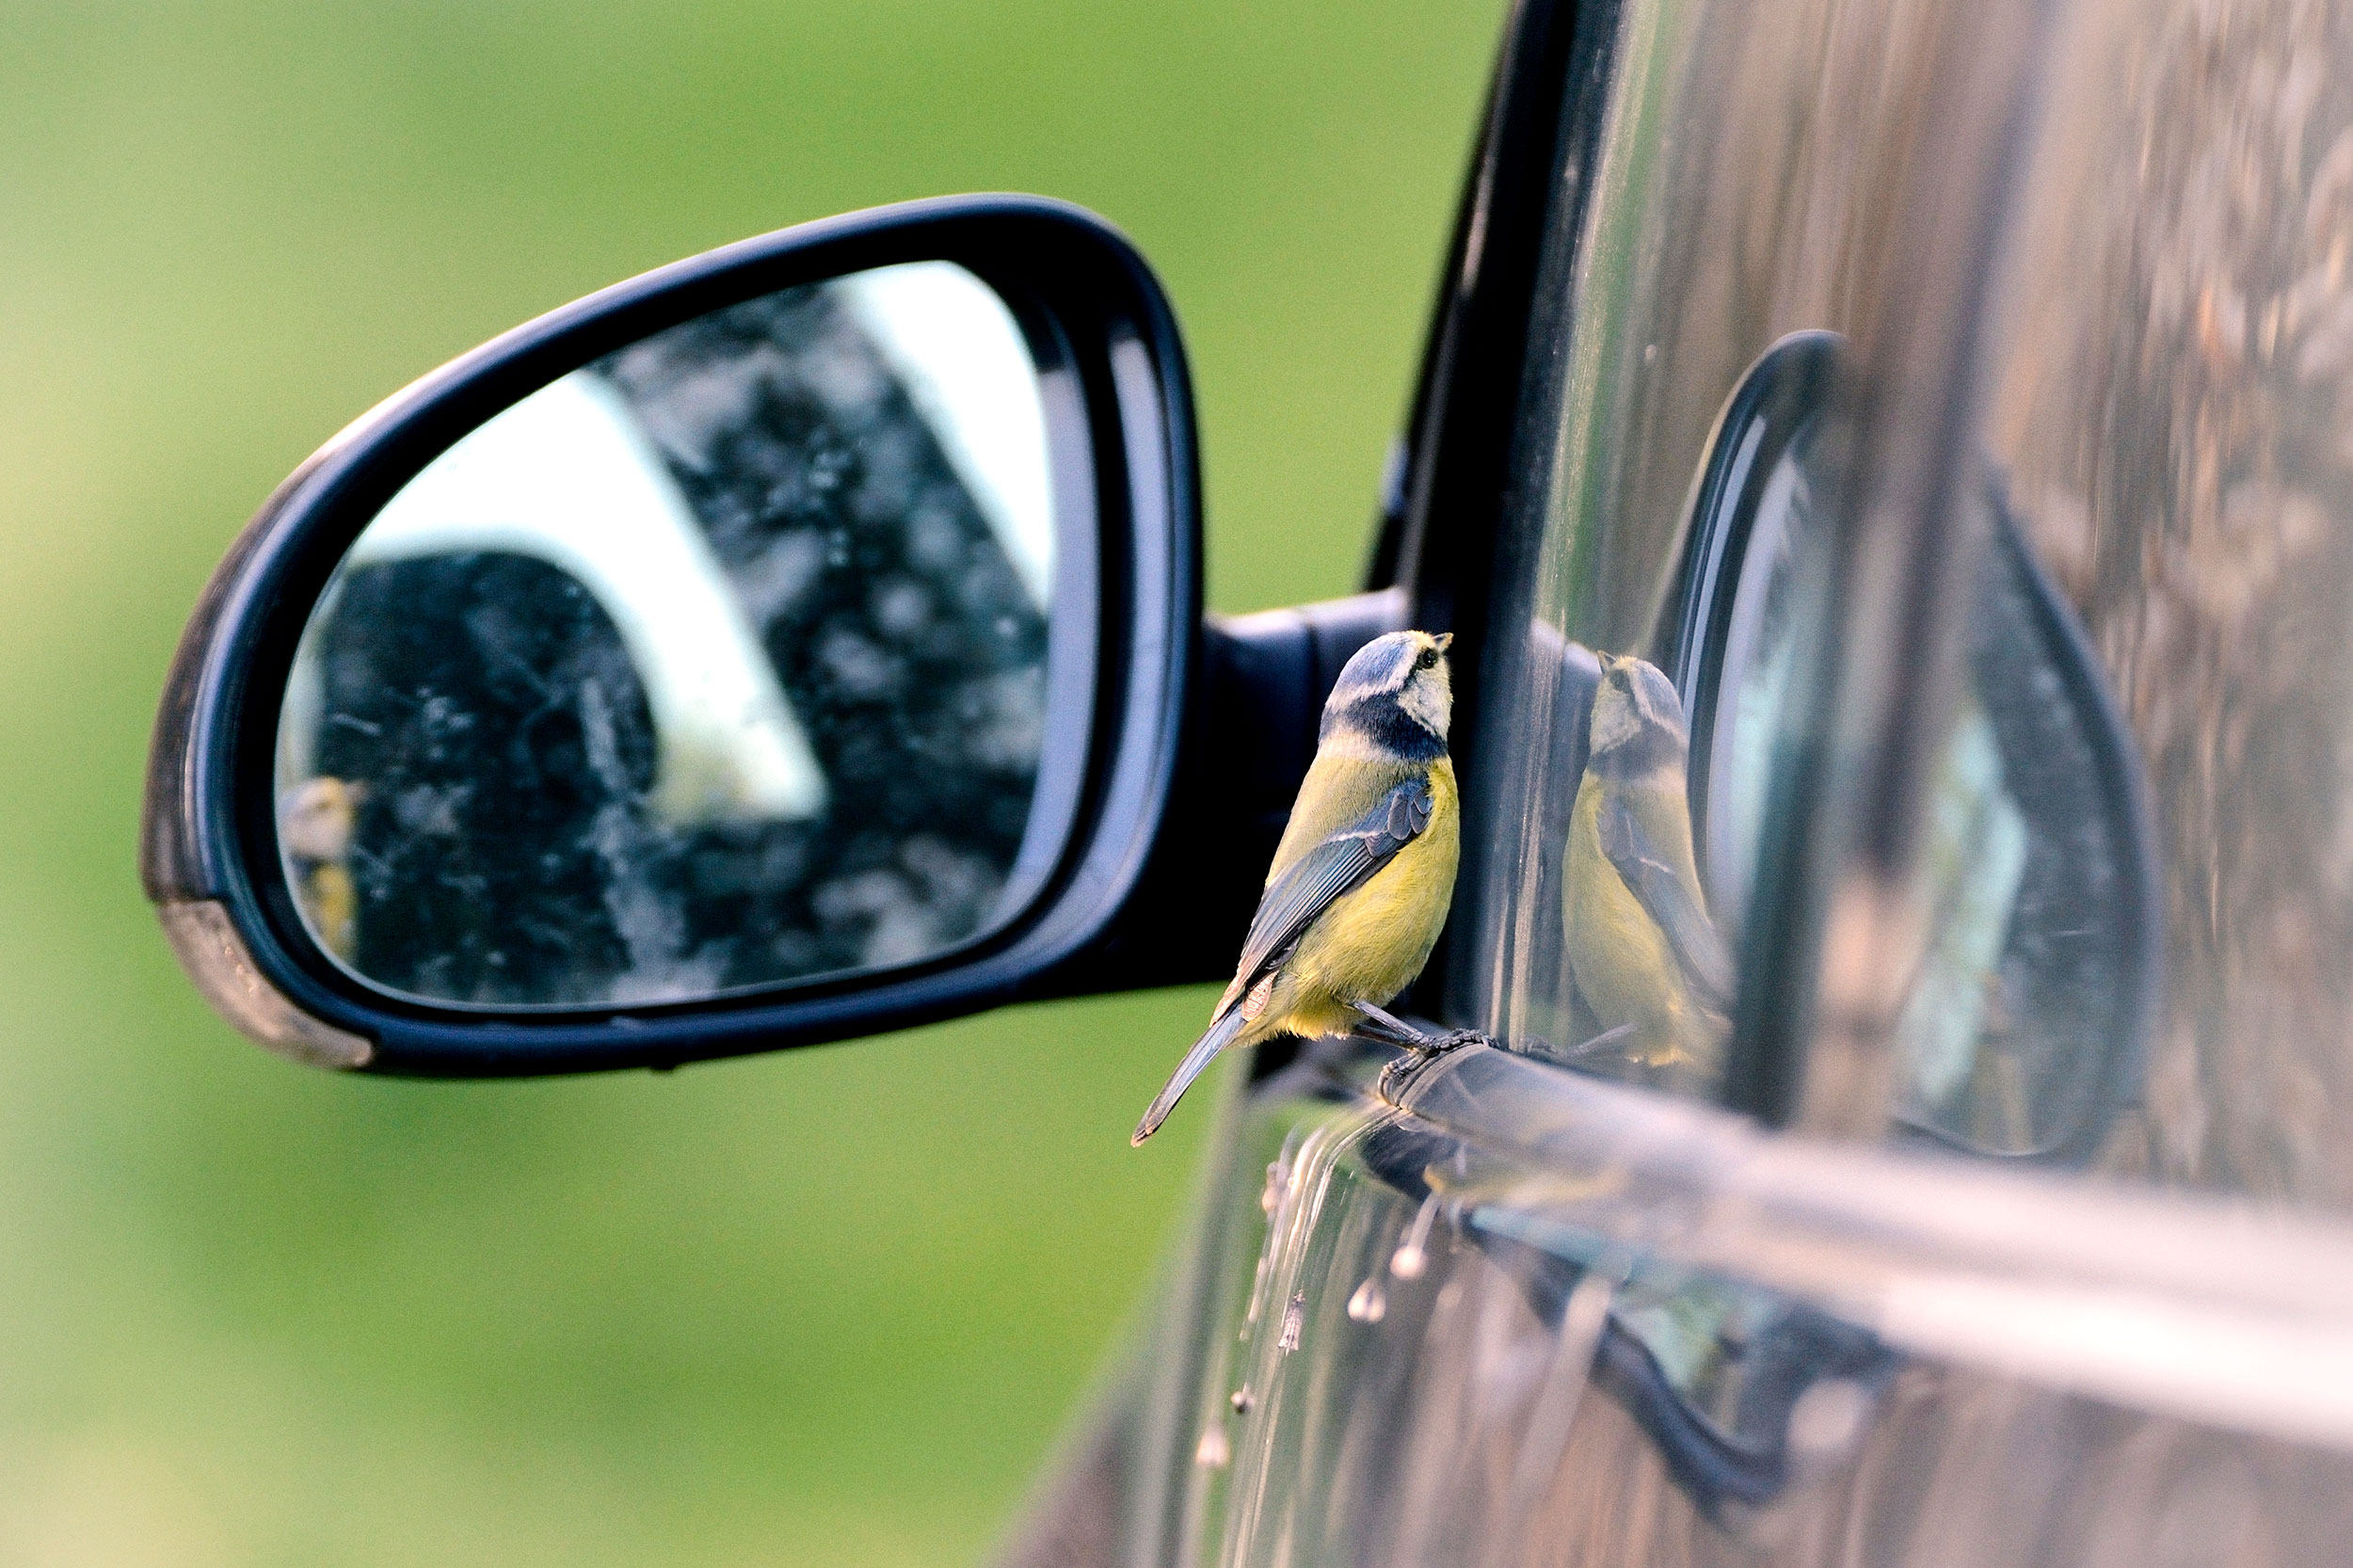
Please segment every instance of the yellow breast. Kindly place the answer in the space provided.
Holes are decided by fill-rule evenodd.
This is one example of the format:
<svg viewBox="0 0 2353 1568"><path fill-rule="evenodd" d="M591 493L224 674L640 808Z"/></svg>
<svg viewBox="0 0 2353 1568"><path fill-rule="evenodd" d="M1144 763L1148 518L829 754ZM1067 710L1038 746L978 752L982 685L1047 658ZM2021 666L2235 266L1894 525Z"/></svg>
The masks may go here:
<svg viewBox="0 0 2353 1568"><path fill-rule="evenodd" d="M1624 1053L1654 1063L1704 1054L1713 1029L1691 1000L1667 938L1601 849L1597 824L1604 788L1602 781L1589 775L1581 783L1574 807L1563 868L1563 938L1571 974L1585 1003L1605 1031L1630 1025L1636 1030Z"/></svg>
<svg viewBox="0 0 2353 1568"><path fill-rule="evenodd" d="M1433 807L1428 826L1362 885L1335 902L1307 932L1285 972L1292 983L1277 1000L1289 1002L1282 1029L1309 1035L1342 1032L1355 1021L1348 1003L1360 1000L1383 1006L1417 977L1445 924L1459 863L1459 799L1451 763L1442 758L1431 770Z"/></svg>

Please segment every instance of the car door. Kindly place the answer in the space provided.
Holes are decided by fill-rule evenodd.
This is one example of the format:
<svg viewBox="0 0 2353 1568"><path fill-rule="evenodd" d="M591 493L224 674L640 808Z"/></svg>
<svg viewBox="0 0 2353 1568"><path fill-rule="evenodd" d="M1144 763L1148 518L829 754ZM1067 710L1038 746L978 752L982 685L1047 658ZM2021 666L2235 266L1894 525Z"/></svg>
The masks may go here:
<svg viewBox="0 0 2353 1568"><path fill-rule="evenodd" d="M2353 1233L2345 1224L2343 990L2316 959L2345 905L2327 846L2344 818L2333 674L2249 670L2249 646L2307 663L2344 608L2342 459L2314 435L2334 402L2350 102L2319 74L2353 57L2345 25L2284 5L2165 19L2130 7L1635 4L1521 8L1505 56L1376 575L1394 570L1425 624L1474 629L1484 653L1465 682L1465 868L1446 948L1414 998L1425 1015L1494 1042L1405 1063L1338 1041L1273 1065L1227 1106L1195 1237L1131 1368L1014 1560L1176 1563L2323 1562L2342 1555L2353 1432ZM1594 694L1629 656L1665 681L1695 898L1739 975L1709 998L1676 944L1592 920L1598 864L1638 880L1595 825L1613 806Z"/></svg>

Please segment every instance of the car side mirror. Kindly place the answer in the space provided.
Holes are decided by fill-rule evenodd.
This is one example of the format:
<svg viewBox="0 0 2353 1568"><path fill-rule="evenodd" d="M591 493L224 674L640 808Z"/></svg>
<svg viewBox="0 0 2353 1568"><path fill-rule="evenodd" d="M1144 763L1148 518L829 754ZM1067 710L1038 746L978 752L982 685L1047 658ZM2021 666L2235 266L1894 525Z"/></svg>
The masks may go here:
<svg viewBox="0 0 2353 1568"><path fill-rule="evenodd" d="M984 196L914 203L804 226L683 261L554 312L425 376L335 438L280 488L216 569L184 638L163 701L149 774L142 877L182 963L220 1013L263 1043L324 1065L424 1075L485 1075L664 1064L877 1031L1059 989L1115 926L1162 836L1200 658L1199 520L1190 391L1173 312L1146 265L1112 229L1077 209L1037 199Z"/></svg>

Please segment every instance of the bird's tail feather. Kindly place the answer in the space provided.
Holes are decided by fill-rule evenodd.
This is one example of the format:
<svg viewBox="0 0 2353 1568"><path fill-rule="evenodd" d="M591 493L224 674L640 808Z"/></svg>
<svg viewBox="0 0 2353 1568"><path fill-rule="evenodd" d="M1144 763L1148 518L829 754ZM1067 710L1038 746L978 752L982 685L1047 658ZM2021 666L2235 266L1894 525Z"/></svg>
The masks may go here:
<svg viewBox="0 0 2353 1568"><path fill-rule="evenodd" d="M1182 1096L1223 1048L1231 1043L1249 1023L1240 1007L1225 1012L1193 1046L1144 1114L1131 1137L1131 1146L1141 1144L1161 1127Z"/></svg>

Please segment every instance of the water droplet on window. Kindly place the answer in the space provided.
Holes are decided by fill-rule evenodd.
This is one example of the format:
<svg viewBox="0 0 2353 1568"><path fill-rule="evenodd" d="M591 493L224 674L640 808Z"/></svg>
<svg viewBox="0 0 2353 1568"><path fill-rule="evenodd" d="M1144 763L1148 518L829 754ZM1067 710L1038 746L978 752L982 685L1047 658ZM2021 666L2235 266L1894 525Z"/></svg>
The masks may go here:
<svg viewBox="0 0 2353 1568"><path fill-rule="evenodd" d="M1865 1423L1873 1401L1868 1388L1852 1379L1832 1378L1813 1384L1796 1400L1788 1418L1787 1442L1800 1458L1821 1461L1842 1452L1858 1437Z"/></svg>
<svg viewBox="0 0 2353 1568"><path fill-rule="evenodd" d="M1261 1195L1262 1211L1272 1214L1279 1206L1288 1190L1289 1172L1280 1160L1268 1164L1266 1183Z"/></svg>
<svg viewBox="0 0 2353 1568"><path fill-rule="evenodd" d="M1215 1469L1224 1468L1230 1461L1230 1446L1223 1422L1214 1422L1204 1430L1196 1450L1195 1463L1202 1467Z"/></svg>
<svg viewBox="0 0 2353 1568"><path fill-rule="evenodd" d="M1385 1317L1386 1305L1385 1297L1375 1277L1367 1277L1352 1295L1347 1304L1348 1315L1353 1320L1365 1323L1377 1323Z"/></svg>
<svg viewBox="0 0 2353 1568"><path fill-rule="evenodd" d="M1402 1281L1420 1278L1427 1266L1426 1242L1439 1205L1438 1194L1433 1191L1425 1197L1408 1231L1392 1256L1389 1267L1392 1274Z"/></svg>

